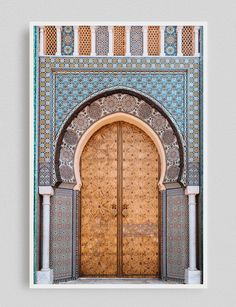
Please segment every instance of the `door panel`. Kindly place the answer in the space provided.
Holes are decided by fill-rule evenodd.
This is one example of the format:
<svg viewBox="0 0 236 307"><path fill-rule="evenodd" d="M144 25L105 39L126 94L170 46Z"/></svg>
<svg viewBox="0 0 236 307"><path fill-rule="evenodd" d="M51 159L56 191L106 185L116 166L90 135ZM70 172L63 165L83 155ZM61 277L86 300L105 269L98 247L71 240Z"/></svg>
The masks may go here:
<svg viewBox="0 0 236 307"><path fill-rule="evenodd" d="M159 266L158 259L158 194L157 188L158 176L158 154L155 146L151 139L142 131L135 126L124 123L122 125L123 147L123 228L123 275L158 275L158 270Z"/></svg>
<svg viewBox="0 0 236 307"><path fill-rule="evenodd" d="M81 269L81 276L117 275L117 217L113 216L113 212L112 208L115 209L117 205L117 125L113 124L102 128L98 132L93 135L86 145L82 155L81 162L82 187L81 192Z"/></svg>
<svg viewBox="0 0 236 307"><path fill-rule="evenodd" d="M159 173L159 158L156 147L150 138L141 130L135 126L124 122L117 122L100 128L91 138L84 149L81 159L82 188L81 193L81 214L80 263L82 276L107 276L125 277L159 276L159 253L158 194L157 185Z"/></svg>

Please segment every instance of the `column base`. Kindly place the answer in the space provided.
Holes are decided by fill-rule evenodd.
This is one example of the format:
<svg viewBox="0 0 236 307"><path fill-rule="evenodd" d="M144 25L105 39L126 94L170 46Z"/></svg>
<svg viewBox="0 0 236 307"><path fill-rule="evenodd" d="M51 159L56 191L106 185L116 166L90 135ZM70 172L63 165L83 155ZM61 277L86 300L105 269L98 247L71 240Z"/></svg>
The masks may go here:
<svg viewBox="0 0 236 307"><path fill-rule="evenodd" d="M201 271L197 270L192 270L189 268L185 270L185 284L200 284L201 282Z"/></svg>
<svg viewBox="0 0 236 307"><path fill-rule="evenodd" d="M36 274L36 283L39 284L52 284L53 282L53 270L51 269L47 269L49 270L45 270L37 271Z"/></svg>

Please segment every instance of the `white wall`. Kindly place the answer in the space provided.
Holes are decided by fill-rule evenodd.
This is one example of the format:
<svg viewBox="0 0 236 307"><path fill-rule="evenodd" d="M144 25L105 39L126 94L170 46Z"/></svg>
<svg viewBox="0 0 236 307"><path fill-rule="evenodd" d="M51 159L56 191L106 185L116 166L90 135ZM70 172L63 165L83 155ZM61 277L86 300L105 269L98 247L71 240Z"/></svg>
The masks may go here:
<svg viewBox="0 0 236 307"><path fill-rule="evenodd" d="M235 306L235 296L236 250L235 240L236 236L235 220L236 214L236 203L231 196L235 190L236 156L235 136L236 126L235 76L236 42L235 37L236 21L235 17L236 5L235 0L213 1L201 0L197 1L183 0L176 1L172 0L99 0L95 1L69 0L65 1L57 0L0 0L0 62L0 131L1 190L0 213L0 256L1 261L0 274L0 307L75 306L136 306L176 306L205 306ZM203 290L28 290L29 262L29 229L28 220L29 214L28 203L29 185L28 168L29 153L28 133L29 121L29 36L28 25L29 21L41 21L75 21L79 20L94 21L98 20L107 21L119 20L128 21L148 20L161 21L169 20L190 21L208 21L209 46L208 67L209 89L208 114L208 161L209 171L208 182L208 257L209 289Z"/></svg>

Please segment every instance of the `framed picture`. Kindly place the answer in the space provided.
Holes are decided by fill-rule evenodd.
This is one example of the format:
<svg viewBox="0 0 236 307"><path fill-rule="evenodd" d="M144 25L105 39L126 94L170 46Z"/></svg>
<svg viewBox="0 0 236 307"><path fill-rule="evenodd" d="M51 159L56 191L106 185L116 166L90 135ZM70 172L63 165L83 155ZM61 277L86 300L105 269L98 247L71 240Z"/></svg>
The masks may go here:
<svg viewBox="0 0 236 307"><path fill-rule="evenodd" d="M32 22L30 26L30 104L31 128L30 141L31 145L30 240L30 286L35 288L206 288L206 145L206 45L207 27L204 22L115 22Z"/></svg>

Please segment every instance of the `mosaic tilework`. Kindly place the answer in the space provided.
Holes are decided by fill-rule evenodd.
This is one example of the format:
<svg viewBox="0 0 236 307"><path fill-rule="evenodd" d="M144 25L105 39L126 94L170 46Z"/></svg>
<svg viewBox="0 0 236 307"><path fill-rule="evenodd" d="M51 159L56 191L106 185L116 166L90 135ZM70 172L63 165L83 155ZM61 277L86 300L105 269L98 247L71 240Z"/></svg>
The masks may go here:
<svg viewBox="0 0 236 307"><path fill-rule="evenodd" d="M50 185L51 183L51 167L50 163L39 163L39 185Z"/></svg>
<svg viewBox="0 0 236 307"><path fill-rule="evenodd" d="M106 26L100 26L96 28L96 55L108 55L109 49L109 40L108 27Z"/></svg>
<svg viewBox="0 0 236 307"><path fill-rule="evenodd" d="M184 26L182 30L182 52L184 56L193 56L194 54L194 27L192 26Z"/></svg>
<svg viewBox="0 0 236 307"><path fill-rule="evenodd" d="M177 35L176 26L166 26L165 29L165 41L164 45L165 55L170 56L176 56L177 54Z"/></svg>
<svg viewBox="0 0 236 307"><path fill-rule="evenodd" d="M160 54L160 27L158 26L149 26L148 29L148 55L155 56L161 55Z"/></svg>
<svg viewBox="0 0 236 307"><path fill-rule="evenodd" d="M187 175L188 173L187 180L188 185L195 186L195 185L199 186L200 182L200 168L199 163L190 162L188 165L188 170Z"/></svg>
<svg viewBox="0 0 236 307"><path fill-rule="evenodd" d="M114 33L113 37L114 45L114 56L124 56L126 51L126 46L125 27L123 26L114 26L113 33Z"/></svg>
<svg viewBox="0 0 236 307"><path fill-rule="evenodd" d="M74 34L73 27L71 26L63 26L62 29L61 33L61 37L62 43L61 42L62 49L61 51L62 55L72 55L74 50Z"/></svg>
<svg viewBox="0 0 236 307"><path fill-rule="evenodd" d="M79 26L79 31L78 29L79 35L79 54L82 55L88 55L88 57L91 53L91 30L89 26Z"/></svg>
<svg viewBox="0 0 236 307"><path fill-rule="evenodd" d="M130 33L130 51L132 56L138 56L143 54L143 31L141 26L131 26Z"/></svg>
<svg viewBox="0 0 236 307"><path fill-rule="evenodd" d="M167 190L167 277L173 278L184 279L185 268L189 267L188 266L188 209L187 198L184 194L183 189L174 189L170 190Z"/></svg>
<svg viewBox="0 0 236 307"><path fill-rule="evenodd" d="M68 72L66 73L57 73L55 79L56 88L55 99L55 116L56 134L65 120L65 119L72 109L79 105L80 103L92 94L112 87L121 86L138 90L149 95L162 104L170 113L184 135L185 128L185 117L184 113L185 105L185 73L143 73L126 72L118 73L105 72L99 73L88 72L84 73L74 73Z"/></svg>
<svg viewBox="0 0 236 307"><path fill-rule="evenodd" d="M48 55L55 55L57 50L57 36L56 27L54 26L46 26L44 31L45 35L45 53Z"/></svg>
<svg viewBox="0 0 236 307"><path fill-rule="evenodd" d="M156 91L154 95L158 95L157 88L150 88L150 84L147 83L148 74L154 74L156 80L156 76L161 75L166 78L165 73L173 75L173 77L186 75L184 98L187 104L184 110L184 123L185 127L183 132L186 136L186 140L188 144L188 162L199 162L199 58L173 58L169 57L163 58L118 58L82 58L70 58L40 57L40 129L39 133L40 139L40 147L39 158L41 163L50 162L50 157L54 156L50 131L50 126L52 131L56 131L55 117L52 106L55 94L50 87L53 80L54 72L64 69L72 74L75 69L78 77L80 73L91 74L94 79L99 78L99 72L107 72L107 74L103 74L104 82L102 86L98 83L98 89L93 91L91 88L91 82L93 86L93 80L88 80L85 90L87 97L80 93L81 103L83 98L87 99L89 96L94 95L98 92L101 92L100 88L106 88L113 85L128 86L154 99L158 100L156 96L154 97L150 96L151 91ZM166 101L159 100L159 103L163 105L171 101L176 93L176 88L172 87L173 95L169 95ZM177 124L181 126L180 122L175 120L171 114L170 118ZM63 125L62 115L58 111L59 120ZM161 86L153 80L153 86ZM75 108L79 105L72 101L72 104ZM112 85L109 79L112 74ZM126 74L126 80L121 74ZM69 96L73 97L73 90ZM67 107L71 101L67 100ZM166 111L170 113L168 105ZM125 83L119 83L121 79ZM65 108L67 113L70 111ZM166 92L166 88L164 88L164 93ZM76 84L76 91L78 86ZM177 110L178 117L178 112L182 112Z"/></svg>
<svg viewBox="0 0 236 307"><path fill-rule="evenodd" d="M133 96L126 94L118 93L101 98L93 102L80 111L73 119L65 132L60 149L59 160L59 170L62 181L68 183L76 183L74 173L74 158L77 145L81 137L87 129L99 119L115 112L124 112L139 118L153 128L159 137L163 145L166 154L167 164L167 170L164 182L176 182L179 176L181 168L180 165L185 164L181 155L180 148L178 143L176 134L173 130L167 119L162 115L156 109L151 107L148 103ZM182 178L184 183L186 178ZM56 165L58 165L58 161L56 161Z"/></svg>
<svg viewBox="0 0 236 307"><path fill-rule="evenodd" d="M51 212L50 210L51 218L50 241L50 267L53 268L54 280L58 280L62 279L71 278L72 274L72 191L65 189L55 189L51 204Z"/></svg>

